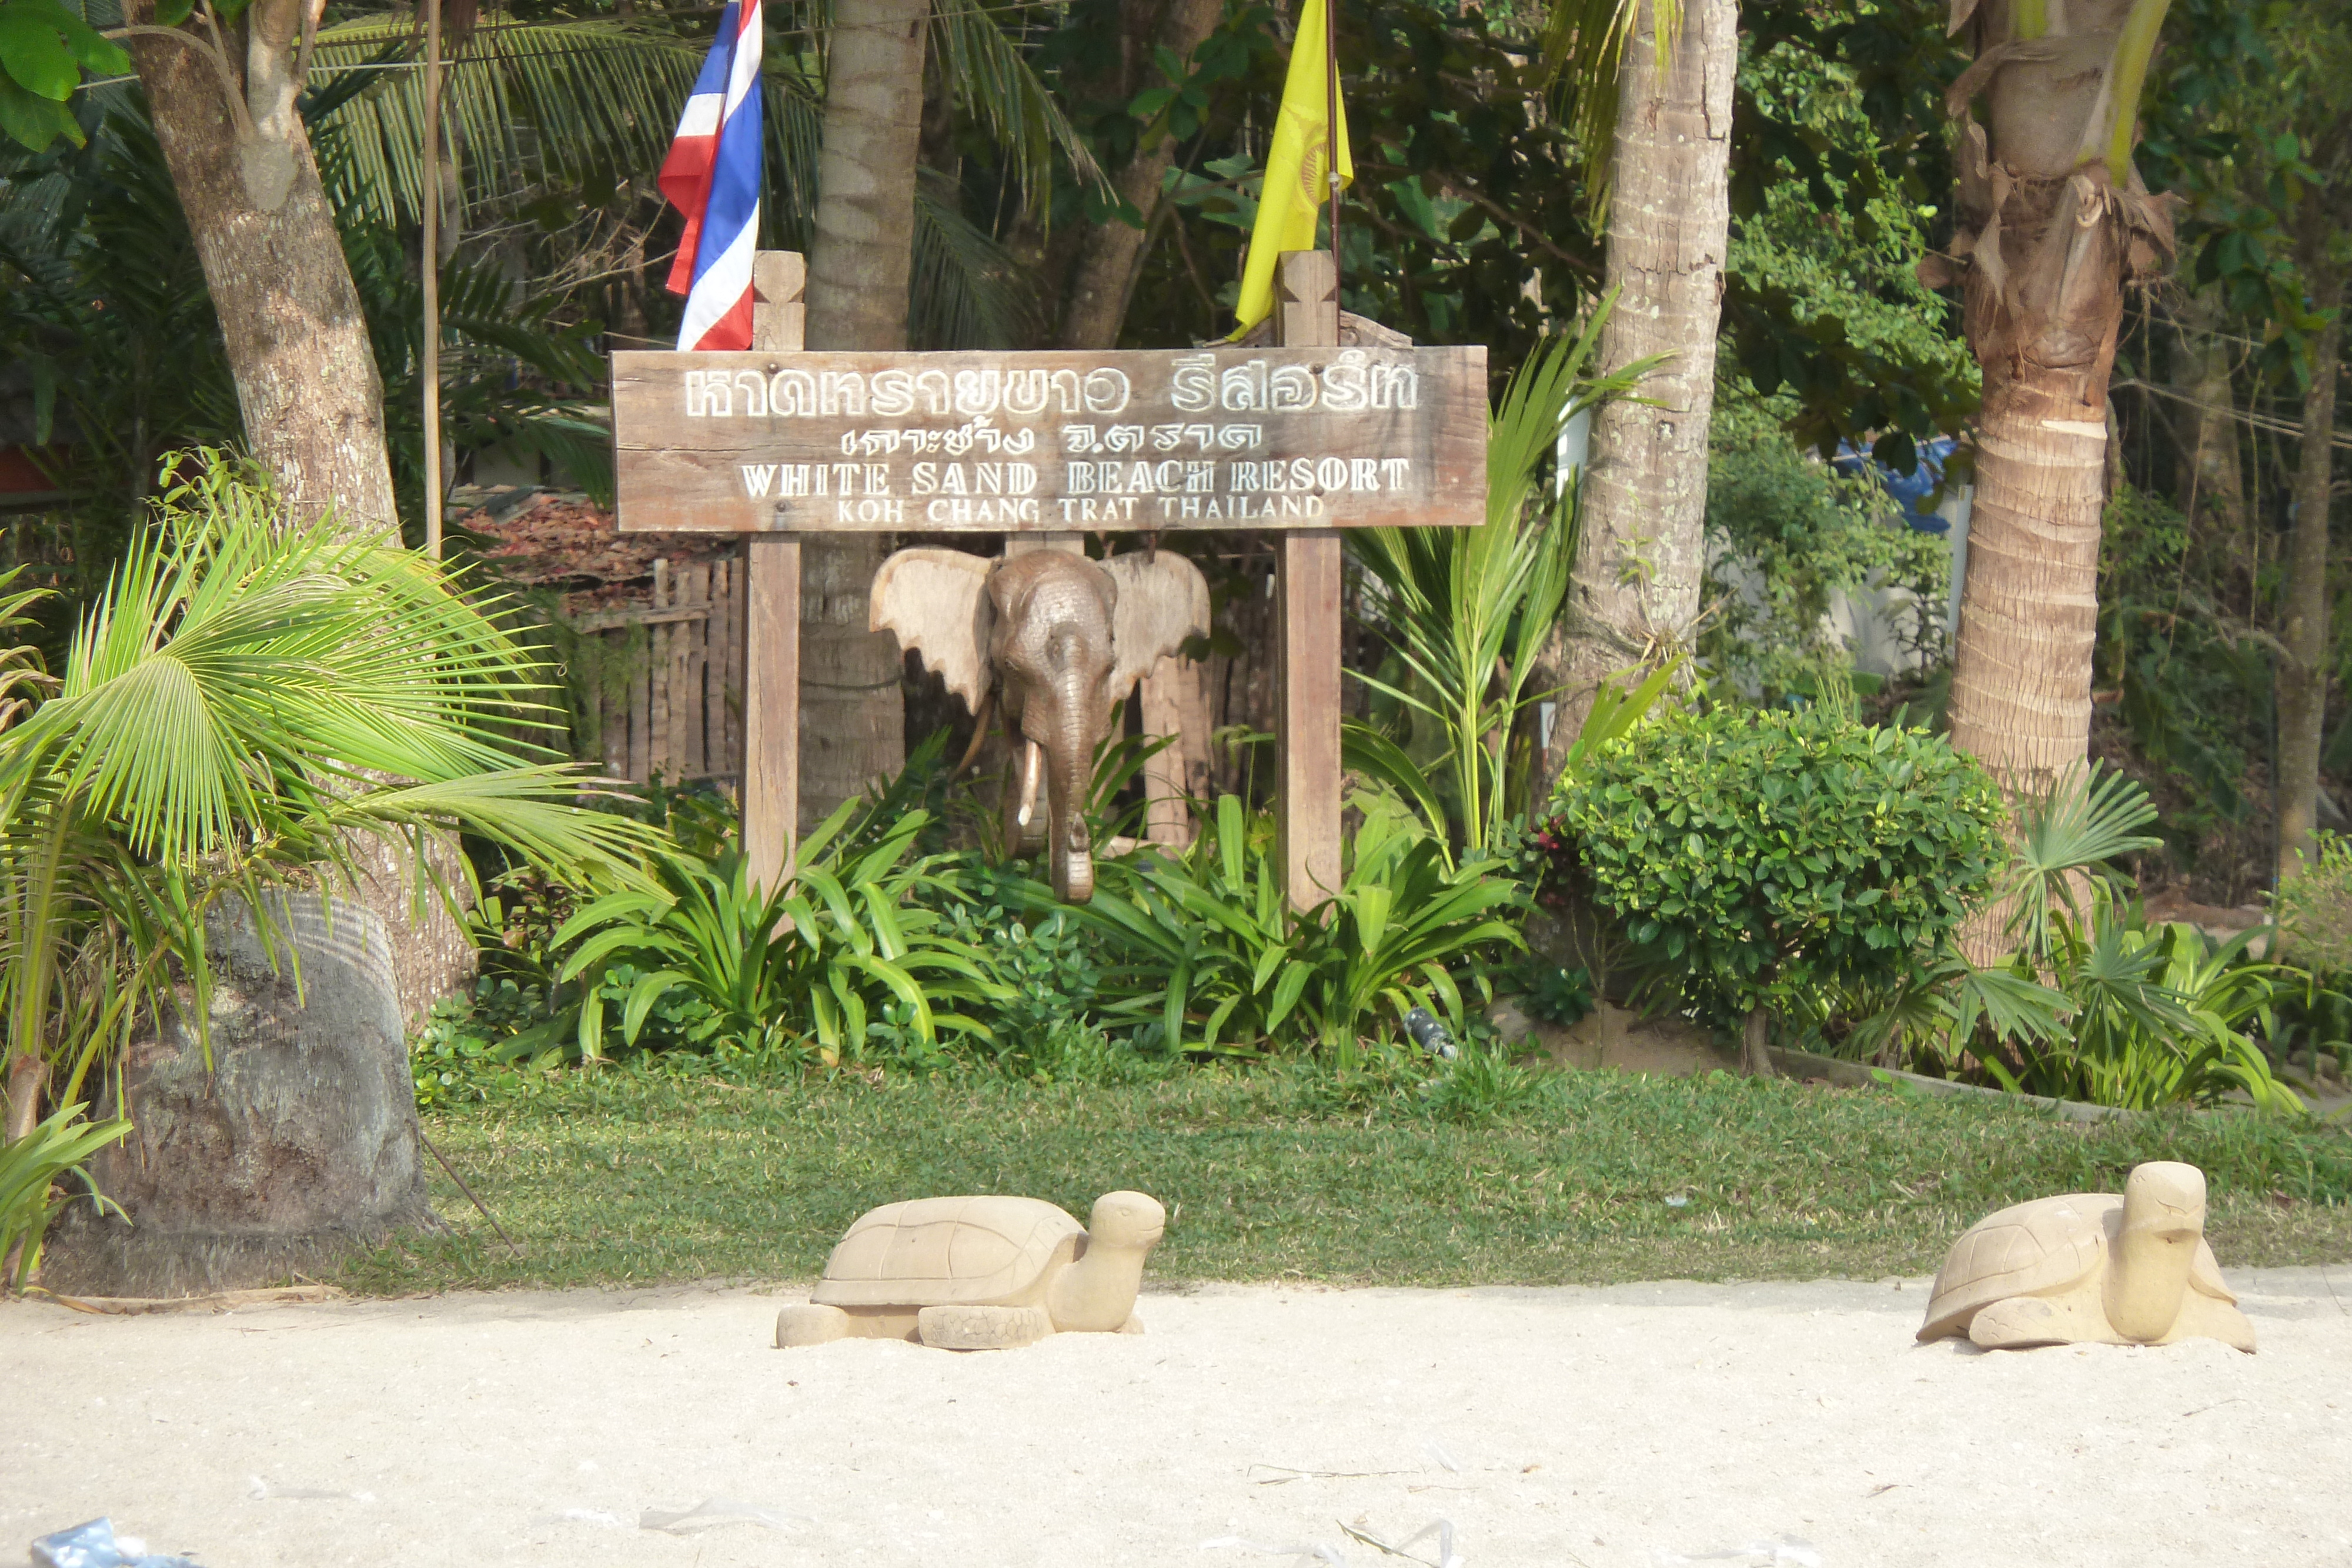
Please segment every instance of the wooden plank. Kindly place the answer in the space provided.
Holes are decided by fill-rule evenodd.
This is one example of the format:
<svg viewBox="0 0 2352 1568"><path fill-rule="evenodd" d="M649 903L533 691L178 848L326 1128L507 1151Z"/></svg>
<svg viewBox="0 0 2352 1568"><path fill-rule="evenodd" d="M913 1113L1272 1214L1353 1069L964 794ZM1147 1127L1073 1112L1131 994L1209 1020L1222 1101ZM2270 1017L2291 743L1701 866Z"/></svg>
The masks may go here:
<svg viewBox="0 0 2352 1568"><path fill-rule="evenodd" d="M798 539L771 536L747 540L743 629L741 810L743 845L751 879L772 888L792 873L792 846L798 811L801 556ZM760 252L754 258L753 348L761 355L796 353L804 342L806 261L796 252Z"/></svg>
<svg viewBox="0 0 2352 1568"><path fill-rule="evenodd" d="M797 539L764 536L747 541L748 589L745 624L746 660L742 724L744 761L740 796L745 847L751 878L765 887L790 874L792 841L798 804L801 557Z"/></svg>
<svg viewBox="0 0 2352 1568"><path fill-rule="evenodd" d="M1477 525L1485 513L1486 352L1483 347L1404 348L1294 345L1278 349L953 353L617 352L613 361L619 527L625 531L844 531L1003 532Z"/></svg>
<svg viewBox="0 0 2352 1568"><path fill-rule="evenodd" d="M742 776L743 756L742 714L743 710L744 621L742 598L746 574L740 557L724 560L724 587L714 584L714 618L712 623L714 657L722 661L717 685L719 695L721 737L714 770L740 782Z"/></svg>
<svg viewBox="0 0 2352 1568"><path fill-rule="evenodd" d="M677 749L677 758L680 779L703 778L708 772L704 688L708 662L706 653L708 618L698 622L677 623L673 631L674 649L673 701L679 710L674 721ZM676 592L686 600L708 601L710 572L707 562L680 569Z"/></svg>
<svg viewBox="0 0 2352 1568"><path fill-rule="evenodd" d="M599 708L600 749L606 777L625 779L628 775L628 713L626 697L609 689L610 662L618 651L614 637L600 636L594 639L598 656L596 698Z"/></svg>
<svg viewBox="0 0 2352 1568"><path fill-rule="evenodd" d="M632 662L629 683L628 746L627 778L642 784L649 780L652 755L649 748L651 704L651 663L646 647L631 641L625 654ZM646 636L649 644L651 632Z"/></svg>
<svg viewBox="0 0 2352 1568"><path fill-rule="evenodd" d="M1341 540L1336 529L1290 531L1280 538L1277 573L1279 687L1277 729L1279 792L1276 804L1279 858L1286 894L1293 908L1305 911L1338 893L1342 884L1340 716ZM1286 347L1337 342L1339 328L1336 275L1332 256L1327 252L1285 253L1277 267L1277 328ZM1484 435L1485 404L1482 379L1476 399L1480 435ZM1476 497L1483 518L1484 483Z"/></svg>
<svg viewBox="0 0 2352 1568"><path fill-rule="evenodd" d="M648 627L647 655L650 672L649 739L650 770L675 783L677 773L673 736L671 681L675 628L667 622ZM656 611L670 608L669 564L665 557L654 560L654 606Z"/></svg>
<svg viewBox="0 0 2352 1568"><path fill-rule="evenodd" d="M583 632L600 632L624 627L700 622L711 616L712 605L707 602L693 602L662 610L635 608L583 614L570 622L572 631Z"/></svg>

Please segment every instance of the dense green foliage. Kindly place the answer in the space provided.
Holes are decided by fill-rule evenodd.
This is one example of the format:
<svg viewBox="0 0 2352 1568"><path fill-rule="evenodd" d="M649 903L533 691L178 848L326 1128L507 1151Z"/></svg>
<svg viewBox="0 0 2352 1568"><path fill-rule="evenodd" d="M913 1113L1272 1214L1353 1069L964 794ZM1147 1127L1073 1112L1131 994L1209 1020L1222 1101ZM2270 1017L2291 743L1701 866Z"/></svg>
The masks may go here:
<svg viewBox="0 0 2352 1568"><path fill-rule="evenodd" d="M42 1242L48 1227L68 1202L73 1183L79 1182L103 1210L110 1203L83 1172L82 1164L133 1131L133 1123L120 1116L96 1124L85 1121L85 1104L78 1101L59 1107L21 1136L0 1143L0 1292L20 1288L39 1264Z"/></svg>
<svg viewBox="0 0 2352 1568"><path fill-rule="evenodd" d="M850 831L860 802L848 802L800 841L792 878L769 890L751 882L744 858L731 850L710 862L685 853L656 853L655 890L616 890L583 909L553 934L556 946L575 945L557 978L580 981L579 1051L585 1061L604 1056L605 978L622 965L634 971L621 1020L622 1038L635 1045L656 1006L681 992L696 1010L680 1043L704 1046L722 1035L757 1057L790 1064L795 1048L830 1067L861 1053L872 1019L895 1001L916 1041L931 1045L941 1029L978 1032L982 1027L950 1007L983 999L980 969L919 898L929 890L926 860L908 857L927 819L919 810L865 831Z"/></svg>
<svg viewBox="0 0 2352 1568"><path fill-rule="evenodd" d="M1598 905L1618 917L1637 946L1671 971L1675 994L1703 1015L1728 1024L1759 1009L1780 1009L1816 989L1876 979L1939 956L1999 864L2001 811L1996 792L1975 764L1920 730L1867 727L1818 707L1792 713L1720 707L1662 717L1600 753L1581 778L1567 780L1558 802L1575 862Z"/></svg>
<svg viewBox="0 0 2352 1568"><path fill-rule="evenodd" d="M2279 1083L2250 1030L2271 1033L2273 1000L2287 976L2281 967L2243 961L2251 933L2217 946L2187 924L2134 925L2103 897L2084 928L2062 917L2052 943L2038 959L2020 959L2021 978L2039 973L2071 1002L2064 1041L2018 1046L2013 1072L1998 1053L1987 1058L1989 1071L2008 1087L2136 1109L2183 1103L2210 1103L2240 1092L2264 1108L2293 1107L2295 1098Z"/></svg>
<svg viewBox="0 0 2352 1568"><path fill-rule="evenodd" d="M572 914L569 895L524 872L483 906L485 971L470 1001L445 1005L421 1038L415 1074L423 1098L465 1097L515 1079L517 1065L640 1053L690 1055L733 1071L791 1074L806 1069L926 1072L964 1066L1039 1079L1148 1077L1184 1059L1316 1050L1349 1071L1364 1054L1398 1050L1405 1011L1421 1006L1466 1037L1504 957L1523 945L1515 918L1526 894L1508 869L1489 859L1455 864L1443 844L1391 799L1365 798L1363 824L1349 840L1343 887L1315 912L1292 912L1273 876L1274 820L1228 795L1205 810L1191 846L1101 858L1092 902L1065 906L1024 866L999 867L973 852L918 853L935 819L912 806L939 753L927 746L900 781L805 838L795 880L771 894L746 886L731 836L710 836L708 810L669 814L695 842L656 853L655 888L617 891Z"/></svg>
<svg viewBox="0 0 2352 1568"><path fill-rule="evenodd" d="M2331 977L2352 977L2352 841L2333 833L2320 835L2317 858L2280 885L2275 899L2275 917L2287 953L2300 965Z"/></svg>
<svg viewBox="0 0 2352 1568"><path fill-rule="evenodd" d="M1382 1080L1277 1068L1205 1071L1141 1086L1034 1085L988 1076L752 1085L625 1069L534 1083L484 1105L428 1115L426 1132L525 1248L516 1258L436 1173L436 1205L451 1230L408 1238L345 1270L344 1284L393 1295L449 1288L813 1278L846 1225L867 1207L918 1193L1004 1191L1032 1194L1082 1214L1101 1191L1139 1186L1165 1202L1171 1219L1153 1277L1431 1285L1928 1274L1959 1230L1998 1207L2058 1191L2116 1191L2133 1164L2154 1158L2195 1162L2211 1184L2207 1231L2224 1267L2340 1260L2352 1239L2352 1138L2245 1112L2143 1113L2085 1125L2020 1103L1740 1081L1545 1073L1521 1103L1469 1118L1438 1113L1427 1067Z"/></svg>
<svg viewBox="0 0 2352 1568"><path fill-rule="evenodd" d="M1950 561L1948 538L1910 529L1885 492L1868 476L1844 476L1795 447L1761 403L1738 400L1718 409L1711 423L1706 530L1715 559L1697 650L1711 669L1738 689L1769 702L1792 693L1815 694L1828 671L1844 667L1850 653L1825 622L1836 597L1885 590L1907 596L1912 605L1900 627L1906 651L1931 664L1943 657Z"/></svg>
<svg viewBox="0 0 2352 1568"><path fill-rule="evenodd" d="M1629 394L1653 366L1641 361L1601 377L1584 373L1611 309L1605 300L1578 334L1546 340L1515 373L1488 423L1486 520L1466 529L1370 528L1347 530L1348 549L1380 591L1377 613L1402 666L1394 682L1358 671L1357 677L1395 706L1392 724L1342 723L1343 760L1414 805L1443 847L1493 853L1527 807L1522 796L1532 761L1525 745L1497 744L1497 737L1528 738L1527 720L1542 698L1532 684L1539 657L1567 595L1576 545L1576 486L1556 475L1549 497L1540 484L1569 422L1606 400Z"/></svg>
<svg viewBox="0 0 2352 1568"><path fill-rule="evenodd" d="M1408 1009L1425 1008L1460 1031L1467 1028L1466 984L1482 1001L1491 992L1479 962L1485 954L1522 942L1510 915L1524 906L1521 890L1488 862L1450 863L1443 844L1391 801L1362 800L1363 821L1347 844L1342 887L1312 911L1294 913L1279 890L1272 818L1248 818L1237 798L1226 796L1182 854L1148 853L1132 861L1105 862L1096 900L1069 911L1073 922L1101 934L1116 962L1110 977L1123 998L1106 1009L1106 1019L1160 1025L1164 1040L1203 1051L1289 1040L1318 1047L1348 1067L1364 1039L1395 1040Z"/></svg>

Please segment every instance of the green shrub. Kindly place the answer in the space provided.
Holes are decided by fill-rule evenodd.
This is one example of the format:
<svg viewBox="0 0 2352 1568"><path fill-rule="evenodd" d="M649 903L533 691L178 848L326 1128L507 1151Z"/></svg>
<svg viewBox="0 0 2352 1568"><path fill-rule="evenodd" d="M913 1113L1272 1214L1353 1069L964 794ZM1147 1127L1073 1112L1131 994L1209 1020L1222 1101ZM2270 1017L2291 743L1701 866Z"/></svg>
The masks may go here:
<svg viewBox="0 0 2352 1568"><path fill-rule="evenodd" d="M929 859L908 857L929 818L918 810L884 821L864 802L848 802L800 841L794 875L772 891L751 883L743 858L731 849L713 861L682 853L656 856L656 890L608 894L572 917L553 937L557 946L572 946L560 978L582 982L576 1039L583 1060L604 1055L607 983L623 964L630 968L620 1021L623 1040L635 1045L655 1009L682 995L703 1009L688 1038L697 1045L725 1041L769 1058L834 1067L862 1058L872 1021L893 1001L916 1039L929 1045L940 1030L985 1034L986 1025L940 1005L985 1001L994 990L937 912L917 901L929 883Z"/></svg>
<svg viewBox="0 0 2352 1568"><path fill-rule="evenodd" d="M2273 914L2285 955L2316 973L2328 976L2352 976L2352 841L2334 833L2316 834L2316 854L2280 882L2273 897Z"/></svg>
<svg viewBox="0 0 2352 1568"><path fill-rule="evenodd" d="M82 1164L133 1131L133 1123L119 1117L93 1124L83 1120L84 1105L78 1102L61 1106L18 1138L0 1144L0 1292L20 1288L37 1268L47 1227L67 1200L58 1194L68 1176L79 1179L100 1209L117 1207L102 1197L82 1168Z"/></svg>
<svg viewBox="0 0 2352 1568"><path fill-rule="evenodd" d="M1883 585L1908 591L1916 605L1903 630L1914 651L1932 660L1942 652L1949 565L1947 539L1906 527L1892 499L1870 475L1843 476L1790 441L1776 404L1745 396L1718 403L1711 428L1706 509L1706 539L1719 564L1706 580L1706 611L1697 645L1702 658L1744 690L1769 695L1811 689L1822 666L1851 662L1824 623L1833 598Z"/></svg>
<svg viewBox="0 0 2352 1568"><path fill-rule="evenodd" d="M1281 894L1271 816L1246 814L1238 798L1221 797L1189 849L1101 862L1095 899L1069 911L1071 919L1103 936L1113 961L1105 977L1103 1019L1113 1028L1159 1025L1163 1048L1211 1053L1301 1044L1325 1049L1343 1069L1354 1065L1363 1039L1392 1037L1406 1009L1424 1006L1461 1036L1466 1030L1463 987L1491 996L1485 959L1492 950L1524 946L1516 924L1502 917L1524 909L1525 896L1516 880L1489 874L1490 862L1450 864L1444 846L1389 796L1360 797L1364 821L1349 841L1340 892L1308 913L1295 913Z"/></svg>
<svg viewBox="0 0 2352 1568"><path fill-rule="evenodd" d="M1664 716L1601 748L1581 777L1563 779L1557 828L1575 873L1689 1008L1721 1026L1746 1021L1755 1066L1767 1015L1831 988L1886 979L1950 949L1953 933L2000 863L2001 809L1994 787L1975 764L1925 731L1866 727L1816 709L1792 713L1720 707Z"/></svg>

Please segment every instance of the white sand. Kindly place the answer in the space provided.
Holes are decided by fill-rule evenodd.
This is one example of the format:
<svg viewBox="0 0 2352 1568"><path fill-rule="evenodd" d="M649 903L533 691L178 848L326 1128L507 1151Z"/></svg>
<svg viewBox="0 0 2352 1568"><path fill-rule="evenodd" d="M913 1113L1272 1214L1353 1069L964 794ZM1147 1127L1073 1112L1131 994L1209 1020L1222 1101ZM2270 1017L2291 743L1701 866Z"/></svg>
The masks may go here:
<svg viewBox="0 0 2352 1568"><path fill-rule="evenodd" d="M1463 1568L1771 1561L1836 1567L2352 1564L2352 1269L2236 1273L2263 1349L2248 1358L2213 1343L1984 1354L1964 1345L1914 1346L1921 1282L1423 1291L1212 1288L1146 1298L1147 1337L1068 1335L1025 1351L970 1357L872 1341L780 1353L767 1344L778 1296L709 1291L485 1295L101 1321L43 1304L0 1307L0 1563L37 1534L96 1515L220 1568L509 1563L720 1568L734 1564L1244 1568L1283 1561L1210 1540L1332 1549L1321 1561L1398 1564L1342 1533L1340 1521L1394 1542L1444 1517ZM781 1530L741 1521L675 1534L642 1527L646 1511L682 1511L713 1496L790 1517ZM1270 1483L1260 1465L1376 1474Z"/></svg>

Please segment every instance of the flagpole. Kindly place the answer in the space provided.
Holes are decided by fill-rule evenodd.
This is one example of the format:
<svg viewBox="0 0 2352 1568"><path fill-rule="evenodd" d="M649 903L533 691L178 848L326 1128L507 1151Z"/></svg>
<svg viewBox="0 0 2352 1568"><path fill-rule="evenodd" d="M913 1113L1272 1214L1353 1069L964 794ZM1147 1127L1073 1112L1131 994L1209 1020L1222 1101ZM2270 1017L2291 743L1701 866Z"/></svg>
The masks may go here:
<svg viewBox="0 0 2352 1568"><path fill-rule="evenodd" d="M1340 208L1341 184L1337 164L1337 132L1339 122L1339 81L1336 53L1336 0L1325 0L1326 13L1327 97L1327 169L1329 242L1333 261L1333 295L1335 320L1340 309Z"/></svg>
<svg viewBox="0 0 2352 1568"><path fill-rule="evenodd" d="M424 89L423 239L423 350L422 358L425 549L431 559L439 559L443 552L443 515L439 360L438 257L440 205L438 154L441 76L441 0L425 0L426 59Z"/></svg>

